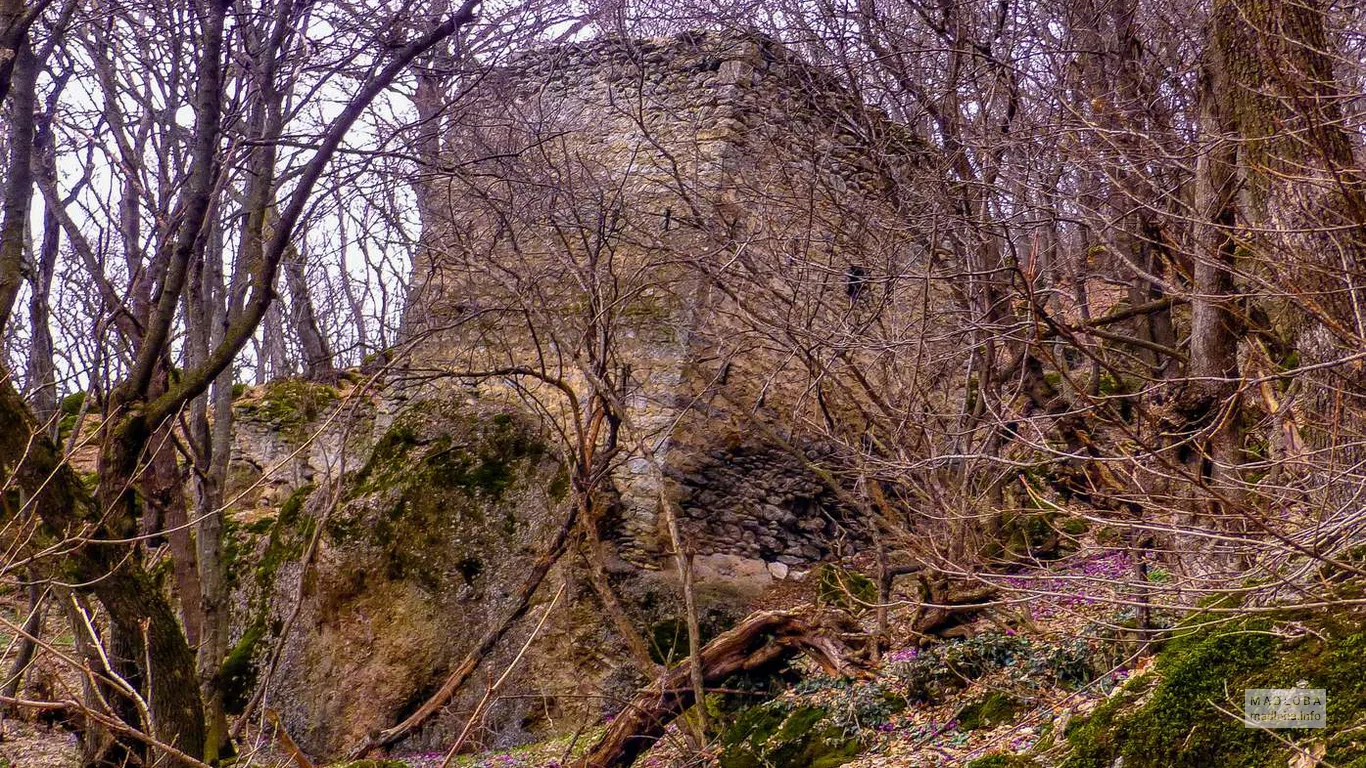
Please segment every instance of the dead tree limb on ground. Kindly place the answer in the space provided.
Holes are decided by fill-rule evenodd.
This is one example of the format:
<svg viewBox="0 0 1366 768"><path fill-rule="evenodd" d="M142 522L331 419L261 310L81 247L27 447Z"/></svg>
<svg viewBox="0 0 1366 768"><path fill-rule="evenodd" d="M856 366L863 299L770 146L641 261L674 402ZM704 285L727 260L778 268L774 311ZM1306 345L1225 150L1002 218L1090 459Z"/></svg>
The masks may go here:
<svg viewBox="0 0 1366 768"><path fill-rule="evenodd" d="M660 738L671 721L695 702L695 692L691 684L692 662L699 657L704 683L712 687L735 673L774 666L798 654L805 654L829 674L854 675L858 668L851 659L851 650L841 639L842 634L859 630L851 619L843 613L762 611L752 614L735 627L706 644L699 654L674 667L659 680L639 692L586 755L575 764L576 768L612 768L631 765L636 757Z"/></svg>

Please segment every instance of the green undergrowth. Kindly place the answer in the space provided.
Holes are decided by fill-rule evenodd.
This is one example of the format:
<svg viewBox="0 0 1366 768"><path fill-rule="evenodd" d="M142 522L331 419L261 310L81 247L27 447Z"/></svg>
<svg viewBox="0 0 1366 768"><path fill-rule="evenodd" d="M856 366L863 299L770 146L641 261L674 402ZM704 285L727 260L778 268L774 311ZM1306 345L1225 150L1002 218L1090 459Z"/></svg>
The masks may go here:
<svg viewBox="0 0 1366 768"><path fill-rule="evenodd" d="M1366 768L1366 634L1355 617L1286 614L1179 628L1176 636L1159 652L1153 674L1134 679L1082 721L1074 721L1065 732L1072 749L1062 768L1111 768L1120 758L1125 768L1256 768L1287 765L1292 753L1285 741L1322 741L1327 748L1326 763ZM1327 689L1327 728L1314 730L1284 730L1274 733L1244 727L1241 718L1244 688L1293 688L1304 682L1309 687Z"/></svg>
<svg viewBox="0 0 1366 768"><path fill-rule="evenodd" d="M787 768L834 768L853 759L863 749L859 731L844 728L831 720L829 711L824 707L794 704L785 700L776 700L744 710L720 737L719 768L766 768L770 766L783 766Z"/></svg>
<svg viewBox="0 0 1366 768"><path fill-rule="evenodd" d="M1024 712L1036 706L1036 693L1059 686L1074 689L1093 680L1099 672L1088 662L1096 650L1086 641L1062 641L1023 637L1009 632L993 632L918 648L906 648L888 655L882 676L857 680L820 676L803 678L778 698L728 712L712 712L724 724L720 738L720 768L754 768L774 766L838 766L869 749L884 749L889 739L966 740L968 732L1016 722ZM917 709L952 704L948 725L916 716ZM1009 690L976 688L970 697L963 692L981 679L1004 672ZM1018 761L985 765L1029 766Z"/></svg>
<svg viewBox="0 0 1366 768"><path fill-rule="evenodd" d="M1094 664L1095 650L1091 644L1081 639L1061 642L1048 642L1016 634L985 633L968 639L938 644L917 650L913 655L897 654L890 658L889 670L903 685L907 696L914 702L941 703L972 682L1003 668L1016 669L1016 678L1073 689L1089 682L1102 671Z"/></svg>
<svg viewBox="0 0 1366 768"><path fill-rule="evenodd" d="M719 768L767 768L771 766L789 766L793 768L833 768L851 760L871 744L878 730L907 708L907 699L884 682L840 678L816 677L803 680L793 687L791 697L783 697L731 711L712 711L713 716L723 723L719 738Z"/></svg>
<svg viewBox="0 0 1366 768"><path fill-rule="evenodd" d="M59 425L59 433L64 439L74 429L79 415L85 403L86 393L81 391L66 395L60 400L59 407L60 414Z"/></svg>
<svg viewBox="0 0 1366 768"><path fill-rule="evenodd" d="M1002 753L1000 754L989 755L973 760L966 764L965 768L1040 768L1040 763L1027 756L1012 754Z"/></svg>

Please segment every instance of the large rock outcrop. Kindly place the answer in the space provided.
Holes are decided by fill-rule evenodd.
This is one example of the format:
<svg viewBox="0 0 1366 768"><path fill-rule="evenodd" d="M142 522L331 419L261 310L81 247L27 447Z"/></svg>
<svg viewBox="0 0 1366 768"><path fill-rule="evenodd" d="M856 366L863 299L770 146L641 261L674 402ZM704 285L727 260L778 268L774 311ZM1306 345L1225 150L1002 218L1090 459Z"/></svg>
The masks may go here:
<svg viewBox="0 0 1366 768"><path fill-rule="evenodd" d="M543 425L523 409L479 400L449 388L363 390L348 384L339 390L292 381L276 382L245 396L238 405L230 551L237 599L234 653L228 663L230 708L241 707L256 685L269 685L268 706L278 710L288 731L305 750L318 757L338 757L372 732L393 725L415 709L507 611L531 563L544 549L568 510L568 475ZM531 609L483 663L474 679L444 711L400 745L401 750L441 749L459 734L488 681L507 667L557 592L564 590L534 644L481 719L472 743L504 746L592 723L616 710L643 680L624 652L622 641L602 617L578 551L572 547L546 579ZM676 582L668 573L644 571L613 557L608 563L611 580L659 660L684 652L686 643ZM715 578L700 594L707 633L723 630L774 578L762 567L745 567L743 559L715 556L698 564Z"/></svg>
<svg viewBox="0 0 1366 768"><path fill-rule="evenodd" d="M345 476L333 495L321 487L309 509L322 527L314 566L297 580L284 577L275 585L280 598L297 589L302 609L287 641L277 681L279 707L304 747L320 755L335 755L373 730L393 725L431 691L485 627L499 620L508 595L553 528L567 492L565 474L534 423L514 411L487 410L446 399L431 399L401 409L379 436L363 465Z"/></svg>

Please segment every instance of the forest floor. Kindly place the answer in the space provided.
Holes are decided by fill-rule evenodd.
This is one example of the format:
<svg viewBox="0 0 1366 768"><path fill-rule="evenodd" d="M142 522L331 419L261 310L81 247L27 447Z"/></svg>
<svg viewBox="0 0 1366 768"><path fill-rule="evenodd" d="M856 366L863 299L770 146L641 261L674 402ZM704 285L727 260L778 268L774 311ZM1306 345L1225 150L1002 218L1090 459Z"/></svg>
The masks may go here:
<svg viewBox="0 0 1366 768"><path fill-rule="evenodd" d="M893 622L894 643L866 680L831 679L798 662L803 679L770 702L717 714L726 725L711 751L700 756L683 746L685 741L676 723L656 747L636 761L641 768L843 765L847 768L919 768L964 766L991 755L1029 754L1040 757L1066 749L1061 734L1069 720L1090 713L1132 675L1146 673L1153 660L1136 654L1136 645L1121 628L1134 620L1131 601L1114 586L1131 576L1133 564L1122 551L1096 548L1016 576L1016 585L1036 591L1029 599L995 608L959 631L968 637L923 643ZM462 757L452 764L464 768L559 768L566 754L565 740ZM438 768L444 754L395 756L411 768ZM592 743L586 733L578 743Z"/></svg>
<svg viewBox="0 0 1366 768"><path fill-rule="evenodd" d="M77 768L81 764L76 735L72 732L20 720L7 719L1 727L3 735L0 739L0 765L4 768Z"/></svg>
<svg viewBox="0 0 1366 768"><path fill-rule="evenodd" d="M830 679L798 662L801 681L768 702L716 702L716 721L726 724L711 751L700 756L688 748L677 726L636 764L648 768L782 764L800 752L807 764L845 765L849 768L913 768L965 765L986 755L1026 753L1039 756L1055 749L1067 720L1094 710L1128 676L1145 668L1146 661L1125 657L1125 641L1112 630L1132 621L1132 610L1113 585L1128 576L1133 566L1122 551L1094 549L1013 577L1038 593L1026 601L995 607L959 630L964 637L926 642L892 621L893 644L865 680ZM74 735L59 728L14 719L4 722L0 753L0 768L68 768L80 764ZM459 756L450 763L459 768L555 768L596 741L599 729L568 738L501 751ZM445 762L443 753L395 754L389 759L411 768L437 768ZM290 764L273 746L259 739L248 765L264 767ZM41 693L65 698L76 690L74 676L48 670L41 675L55 690ZM13 622L23 606L0 606ZM69 651L70 637L57 637L53 645ZM760 607L774 607L779 596L770 595Z"/></svg>

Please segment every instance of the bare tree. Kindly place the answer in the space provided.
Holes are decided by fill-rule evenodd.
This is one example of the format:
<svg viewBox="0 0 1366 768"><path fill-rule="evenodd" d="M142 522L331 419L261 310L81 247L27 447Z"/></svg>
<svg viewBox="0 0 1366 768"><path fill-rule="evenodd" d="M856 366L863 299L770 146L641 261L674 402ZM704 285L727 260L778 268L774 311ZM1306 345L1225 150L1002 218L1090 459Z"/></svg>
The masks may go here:
<svg viewBox="0 0 1366 768"><path fill-rule="evenodd" d="M93 495L85 489L8 381L4 386L5 455L13 459L6 479L30 494L29 504L52 537L71 536L123 543L78 545L67 555L69 572L98 597L110 616L112 674L126 683L107 694L122 721L186 755L216 757L221 745L206 742L202 704L187 630L197 637L202 627L197 588L180 579L182 605L189 609L184 627L164 595L152 585L137 552L139 510L132 483L155 482L170 495L162 507L179 515L152 525L151 534L170 522L169 534L188 539L180 474L170 448L170 420L215 382L248 341L275 301L274 280L315 187L351 126L419 54L473 21L476 3L468 3L365 67L357 75L358 87L295 167L293 185L282 195L278 218L265 227L278 195L272 153L284 130L282 115L267 111L251 138L258 149L254 193L246 195L244 253L238 263L243 293L214 347L201 346L199 358L173 381L169 375L176 321L188 278L202 260L214 216L223 199L224 141L225 92L232 69L224 55L229 5L210 1L169 9L164 17L147 17L171 41L193 40L194 70L164 84L172 90L183 85L196 119L183 144L184 174L160 187L175 193L151 202L167 214L146 243L141 236L139 203L151 194L135 137L122 133L122 104L126 104L113 59L97 58L95 70L105 95L105 117L115 122L116 166L126 171L122 236L132 288L125 297L106 284L103 291L129 349L118 383L106 392L100 438L99 484ZM18 120L11 121L20 148L12 158L27 172L32 141L32 80L36 64L16 68ZM293 3L282 3L267 10L269 38L263 61L278 61L289 35L299 34L304 17ZM20 204L29 194L8 194L6 231L15 231L16 247L6 246L3 266L17 275L23 248ZM252 80L257 88L279 89L277 71L268 65ZM48 206L59 211L64 207L51 178L44 193ZM182 543L175 558L188 571L194 568L193 553ZM29 183L23 173L10 172L7 182L23 191ZM90 33L98 57L105 33L96 26ZM90 277L97 285L108 281L95 262ZM67 227L74 240L81 233L81 224L72 216ZM209 603L222 610L220 586ZM138 76L158 71L148 60ZM213 733L223 737L220 713ZM127 747L140 752L146 745L136 741ZM177 138L165 149L174 156Z"/></svg>

